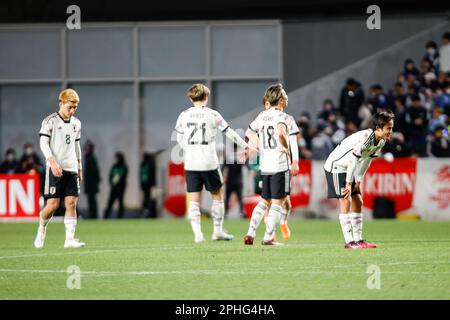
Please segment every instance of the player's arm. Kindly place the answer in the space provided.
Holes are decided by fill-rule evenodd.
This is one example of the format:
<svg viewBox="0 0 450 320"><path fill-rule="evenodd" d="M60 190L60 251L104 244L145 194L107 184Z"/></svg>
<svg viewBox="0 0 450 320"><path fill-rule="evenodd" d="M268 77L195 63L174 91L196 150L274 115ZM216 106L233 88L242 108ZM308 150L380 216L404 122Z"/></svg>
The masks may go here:
<svg viewBox="0 0 450 320"><path fill-rule="evenodd" d="M80 180L80 183L83 179L82 170L82 162L81 149L80 138L77 138L75 141L75 148L76 156L78 164L78 176Z"/></svg>
<svg viewBox="0 0 450 320"><path fill-rule="evenodd" d="M228 138L242 148L247 148L248 146L248 144L241 138L238 133L231 128L229 127L225 129L224 132L227 138Z"/></svg>
<svg viewBox="0 0 450 320"><path fill-rule="evenodd" d="M277 124L277 131L279 140L282 146L285 148L286 152L288 152L289 145L288 144L289 139L287 135L287 128L285 123L281 122Z"/></svg>
<svg viewBox="0 0 450 320"><path fill-rule="evenodd" d="M292 156L292 160L291 171L292 175L297 175L299 171L298 160L299 162L299 150L297 140L297 133L293 133L289 135L289 141L290 151Z"/></svg>
<svg viewBox="0 0 450 320"><path fill-rule="evenodd" d="M351 189L352 183L355 178L355 181L358 174L358 168L361 162L363 149L364 147L364 142L367 138L366 136L364 140L360 140L353 148L351 152L350 158L348 162L346 176L346 186L343 192L344 199L350 198L351 194Z"/></svg>
<svg viewBox="0 0 450 320"><path fill-rule="evenodd" d="M177 135L176 136L177 142L182 149L185 149L184 140L184 133L182 123L183 113L181 113L178 118L176 123L175 130Z"/></svg>
<svg viewBox="0 0 450 320"><path fill-rule="evenodd" d="M367 158L363 160L358 162L358 168L357 173L355 179L357 183L360 183L363 177L367 171L369 166L370 166L372 158Z"/></svg>
<svg viewBox="0 0 450 320"><path fill-rule="evenodd" d="M40 133L40 148L46 160L50 165L51 170L54 176L58 177L62 176L62 170L52 153L50 146L51 130L52 132L51 123L48 121L43 120L41 128Z"/></svg>

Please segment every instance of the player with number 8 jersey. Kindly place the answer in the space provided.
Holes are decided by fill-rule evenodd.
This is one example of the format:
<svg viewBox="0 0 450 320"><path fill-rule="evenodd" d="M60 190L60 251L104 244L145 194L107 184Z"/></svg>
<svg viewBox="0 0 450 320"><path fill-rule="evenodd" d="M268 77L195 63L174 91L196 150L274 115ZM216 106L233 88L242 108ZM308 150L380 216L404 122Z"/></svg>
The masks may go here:
<svg viewBox="0 0 450 320"><path fill-rule="evenodd" d="M81 242L74 238L77 221L76 205L80 191L80 180L82 176L80 139L81 139L81 121L74 116L77 109L79 101L79 95L72 89L66 89L61 92L59 96L59 111L47 116L42 122L41 128L39 132L41 150L45 157L46 161L46 169L44 185L44 197L47 203L40 213L39 227L34 244L36 248L43 248L46 234L47 226L53 215L60 206L61 199L63 199L66 209L64 221L66 229L66 240L64 246L66 248L76 248L85 246L85 243Z"/></svg>

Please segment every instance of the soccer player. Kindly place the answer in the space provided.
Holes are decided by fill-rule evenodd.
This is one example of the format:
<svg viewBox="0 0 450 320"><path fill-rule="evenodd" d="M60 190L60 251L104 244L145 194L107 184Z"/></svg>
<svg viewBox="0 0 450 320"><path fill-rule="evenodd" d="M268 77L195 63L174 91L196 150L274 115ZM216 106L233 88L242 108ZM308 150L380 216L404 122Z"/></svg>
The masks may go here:
<svg viewBox="0 0 450 320"><path fill-rule="evenodd" d="M221 131L240 147L246 148L247 144L228 124L223 118L220 113L206 106L211 92L204 84L193 84L186 93L193 106L181 113L176 121L177 142L184 151L184 165L187 187L187 191L189 196L188 215L194 235L194 239L196 243L205 241L201 228L200 197L204 185L211 194L213 200L211 212L214 226L212 240L232 240L234 236L226 233L223 229L224 211L223 181L215 146L217 130Z"/></svg>
<svg viewBox="0 0 450 320"><path fill-rule="evenodd" d="M270 207L266 223L266 230L262 244L265 245L277 245L281 244L274 240L273 235L276 227L281 219L286 219L287 212L282 207L290 191L289 154L289 116L284 111L288 103L288 97L281 84L276 84L268 87L265 93L264 99L268 102L270 106L259 114L255 120L251 123L246 133L251 145L257 145L260 153L260 167L263 184L262 196L262 200L258 203L253 211L248 234L244 239L245 244L253 244L257 226L261 220L268 207ZM298 173L298 165L294 164L294 165Z"/></svg>
<svg viewBox="0 0 450 320"><path fill-rule="evenodd" d="M371 162L372 158L379 156L385 143L391 136L394 124L394 114L390 111L380 111L373 116L371 128L359 131L346 138L331 152L326 161L324 166L328 187L328 198L337 198L339 201L340 211L339 218L345 242L345 248L350 248L354 249L363 248L376 248L378 245L369 243L362 239L362 232L363 220L362 207L363 203L360 188L360 183Z"/></svg>
<svg viewBox="0 0 450 320"><path fill-rule="evenodd" d="M291 169L291 174L295 176L299 171L298 164L299 156L297 144L297 135L299 130L294 118L290 115L286 113L287 126L289 130L289 146L292 163L289 168ZM251 217L248 231L244 241L245 244L252 245L258 227L262 219L267 217L270 205L270 201L266 201L266 207L264 214L260 214L260 210L253 211L252 217ZM280 224L280 229L284 240L288 240L291 233L287 223L291 210L291 205L290 196L287 195L282 207L285 212L281 215ZM262 102L266 111L271 107L265 96L263 96ZM272 237L275 241L275 230Z"/></svg>
<svg viewBox="0 0 450 320"><path fill-rule="evenodd" d="M44 197L47 203L40 213L39 225L34 244L36 248L43 248L48 224L53 215L59 207L61 199L64 199L65 208L66 208L64 220L66 237L64 248L75 248L84 247L86 243L80 242L74 238L77 222L76 205L80 190L80 181L82 174L80 137L81 133L81 121L74 116L80 100L77 92L72 89L66 89L61 92L59 96L59 111L51 114L43 120L40 132L40 148L46 160L46 169L44 189Z"/></svg>

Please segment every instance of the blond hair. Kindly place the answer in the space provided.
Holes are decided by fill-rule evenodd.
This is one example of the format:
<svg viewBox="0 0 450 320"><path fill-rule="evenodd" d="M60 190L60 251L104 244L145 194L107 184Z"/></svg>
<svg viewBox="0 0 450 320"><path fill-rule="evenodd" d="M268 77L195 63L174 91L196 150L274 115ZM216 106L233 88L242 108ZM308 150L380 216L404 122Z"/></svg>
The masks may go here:
<svg viewBox="0 0 450 320"><path fill-rule="evenodd" d="M191 86L187 92L187 96L193 101L204 101L210 95L210 91L209 88L202 84L198 83Z"/></svg>
<svg viewBox="0 0 450 320"><path fill-rule="evenodd" d="M78 95L76 91L72 89L69 88L62 91L61 92L59 95L59 101L62 102L66 102L68 101L78 103L80 100Z"/></svg>

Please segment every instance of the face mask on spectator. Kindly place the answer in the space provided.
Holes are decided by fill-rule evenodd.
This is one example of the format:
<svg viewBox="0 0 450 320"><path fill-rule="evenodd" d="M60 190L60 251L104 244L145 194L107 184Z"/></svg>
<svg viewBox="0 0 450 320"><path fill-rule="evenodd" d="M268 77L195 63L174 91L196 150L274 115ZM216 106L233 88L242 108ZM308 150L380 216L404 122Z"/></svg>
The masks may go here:
<svg viewBox="0 0 450 320"><path fill-rule="evenodd" d="M434 55L436 51L434 48L428 48L427 51L429 55Z"/></svg>
<svg viewBox="0 0 450 320"><path fill-rule="evenodd" d="M25 150L25 154L28 156L33 154L33 148L29 147L28 146Z"/></svg>
<svg viewBox="0 0 450 320"><path fill-rule="evenodd" d="M6 156L6 160L9 162L13 162L15 159L15 158L14 154L7 154Z"/></svg>

